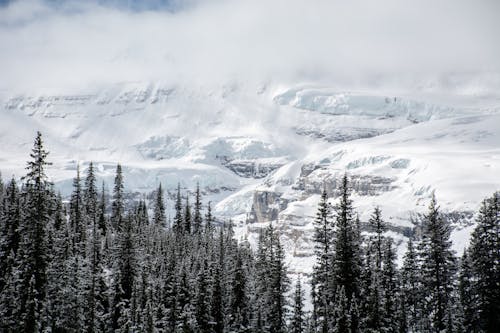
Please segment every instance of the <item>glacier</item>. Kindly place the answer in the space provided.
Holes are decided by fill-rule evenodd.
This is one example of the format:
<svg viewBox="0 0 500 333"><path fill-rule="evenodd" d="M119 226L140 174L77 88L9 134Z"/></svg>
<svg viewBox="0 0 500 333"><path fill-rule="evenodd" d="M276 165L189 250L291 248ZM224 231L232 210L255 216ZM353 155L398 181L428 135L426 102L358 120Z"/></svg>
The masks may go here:
<svg viewBox="0 0 500 333"><path fill-rule="evenodd" d="M52 163L48 173L64 196L69 195L78 164L83 169L93 160L98 176L111 188L117 162L123 164L126 189L137 196L145 196L161 183L167 191L167 198L172 198L178 183L185 190L193 190L199 183L206 204L210 200L219 219L234 221L237 237L255 243L260 229L272 222L281 230L291 273L309 273L313 263L312 225L320 192L324 187L331 195L334 203L337 181L346 172L350 176L354 191L352 199L364 223L375 206L380 206L401 254L408 236L418 231L418 216L426 211L431 193L435 191L442 209L453 222L454 230L452 235L455 250L461 251L467 242L479 201L500 188L500 99L493 97L420 94L409 95L380 91L347 91L309 84L293 85L267 83L256 86L234 83L216 86L170 85L159 82L125 82L81 91L58 91L18 94L7 91L0 92L0 169L4 178L21 176L36 130L43 132Z"/></svg>

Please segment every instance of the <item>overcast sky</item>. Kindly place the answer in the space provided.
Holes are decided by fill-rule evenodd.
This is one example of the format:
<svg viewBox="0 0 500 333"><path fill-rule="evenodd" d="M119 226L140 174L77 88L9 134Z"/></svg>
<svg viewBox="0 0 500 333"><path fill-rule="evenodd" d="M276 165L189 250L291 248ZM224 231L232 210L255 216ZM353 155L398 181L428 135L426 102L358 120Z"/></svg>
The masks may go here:
<svg viewBox="0 0 500 333"><path fill-rule="evenodd" d="M443 84L453 85L466 81L470 84L500 87L500 1L490 0L366 0L337 1L333 0L171 0L124 1L106 0L89 2L56 0L49 1L27 0L5 2L0 8L0 88L21 91L41 87L80 87L126 81L161 81L217 83L229 81L320 82L342 85L376 85L382 82L402 83L410 89L431 84L438 80Z"/></svg>

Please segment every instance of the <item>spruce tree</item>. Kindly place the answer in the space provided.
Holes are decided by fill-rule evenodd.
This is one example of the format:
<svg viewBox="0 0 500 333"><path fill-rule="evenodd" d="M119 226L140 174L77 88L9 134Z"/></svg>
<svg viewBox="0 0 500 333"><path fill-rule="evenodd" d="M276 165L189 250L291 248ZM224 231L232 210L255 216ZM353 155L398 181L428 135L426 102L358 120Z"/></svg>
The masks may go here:
<svg viewBox="0 0 500 333"><path fill-rule="evenodd" d="M426 292L426 296L424 300L423 316L424 326L430 326L428 329L436 331L451 331L450 323L452 320L449 316L448 310L453 304L452 294L454 290L454 276L456 269L456 264L454 254L451 248L451 244L450 237L451 229L447 221L441 215L438 207L433 193L428 214L424 217L422 235L422 239L419 249L419 253L421 264L422 287Z"/></svg>
<svg viewBox="0 0 500 333"><path fill-rule="evenodd" d="M135 279L137 272L136 243L136 237L133 226L133 219L130 215L123 219L123 225L121 229L118 233L118 242L115 255L114 280L113 293L114 291L113 308L113 328L118 329L123 326L122 320L125 319L130 309L130 301L132 297Z"/></svg>
<svg viewBox="0 0 500 333"><path fill-rule="evenodd" d="M401 269L401 290L403 297L403 306L405 309L406 315L403 320L410 331L417 331L419 327L418 323L421 316L421 309L422 301L420 269L418 259L418 255L414 247L412 239L410 238L407 244L407 249L403 259L403 265Z"/></svg>
<svg viewBox="0 0 500 333"><path fill-rule="evenodd" d="M105 186L103 181L102 186L101 197L100 199L98 211L98 226L102 235L106 235L107 230L106 211L105 190Z"/></svg>
<svg viewBox="0 0 500 333"><path fill-rule="evenodd" d="M347 174L345 174L342 179L340 189L340 199L338 203L335 207L335 231L334 260L333 269L335 286L344 288L345 294L349 301L352 295L359 297L360 287L361 259L360 254L361 254L359 234L352 204L351 196L351 190L349 186Z"/></svg>
<svg viewBox="0 0 500 333"><path fill-rule="evenodd" d="M325 188L322 193L314 223L314 234L316 263L313 269L314 291L313 303L316 320L316 324L319 328L321 332L326 333L331 325L331 321L333 308L331 303L334 295L332 281L332 267L334 232L334 228L332 219L331 206L328 201L328 196Z"/></svg>
<svg viewBox="0 0 500 333"><path fill-rule="evenodd" d="M500 326L500 283L500 194L497 192L490 198L484 201L479 211L477 219L477 225L472 234L470 248L470 258L473 268L475 284L474 285L477 301L476 310L479 317L479 329L485 332L495 332Z"/></svg>
<svg viewBox="0 0 500 333"><path fill-rule="evenodd" d="M383 252L381 278L383 297L383 326L385 331L394 332L397 330L397 310L398 288L398 283L396 263L396 255L393 248L393 239L389 237L383 246Z"/></svg>
<svg viewBox="0 0 500 333"><path fill-rule="evenodd" d="M375 258L375 264L376 270L381 271L383 253L383 249L385 238L383 234L387 229L387 227L381 216L381 211L379 207L376 207L371 217L370 218L369 223L372 229L375 233L375 236L370 239L371 246L374 250Z"/></svg>
<svg viewBox="0 0 500 333"><path fill-rule="evenodd" d="M293 313L291 322L290 333L303 333L305 329L304 306L304 297L302 289L300 277L299 277L296 284L294 296Z"/></svg>
<svg viewBox="0 0 500 333"><path fill-rule="evenodd" d="M3 197L2 211L0 214L0 276L0 291L2 291L10 274L14 264L14 259L18 250L21 236L19 233L19 229L21 217L21 210L18 186L13 178L8 185L4 196Z"/></svg>
<svg viewBox="0 0 500 333"><path fill-rule="evenodd" d="M460 261L460 268L458 281L458 285L461 309L460 314L460 324L463 328L465 332L480 332L480 325L478 300L475 279L473 271L473 264L467 250L465 250Z"/></svg>
<svg viewBox="0 0 500 333"><path fill-rule="evenodd" d="M70 201L69 208L69 220L71 231L72 236L73 234L73 243L75 254L85 256L84 246L86 239L86 228L87 224L85 221L85 216L83 201L79 168L77 165L77 174L73 181L73 190Z"/></svg>
<svg viewBox="0 0 500 333"><path fill-rule="evenodd" d="M85 179L84 188L83 198L85 210L86 215L89 217L88 223L93 223L97 217L98 211L98 194L96 182L96 178L93 165L93 162L90 162L87 172L87 175Z"/></svg>
<svg viewBox="0 0 500 333"><path fill-rule="evenodd" d="M230 290L229 318L229 329L238 332L243 331L248 328L249 322L249 314L248 312L249 308L247 290L247 279L243 265L243 261L241 257L240 253L236 253L236 257L232 273L232 278Z"/></svg>
<svg viewBox="0 0 500 333"><path fill-rule="evenodd" d="M162 227L166 227L166 223L165 206L163 196L163 191L161 183L160 184L156 192L156 195L154 209L153 223L158 226Z"/></svg>
<svg viewBox="0 0 500 333"><path fill-rule="evenodd" d="M186 201L184 209L184 213L183 224L184 233L187 235L191 234L192 230L192 223L191 208L189 202L189 196L186 196Z"/></svg>
<svg viewBox="0 0 500 333"><path fill-rule="evenodd" d="M213 232L214 224L213 226L214 219L212 213L211 202L208 202L207 208L207 212L205 218L205 228L206 232L210 233Z"/></svg>
<svg viewBox="0 0 500 333"><path fill-rule="evenodd" d="M106 326L106 315L109 310L109 301L107 297L107 290L104 267L102 260L101 237L101 231L99 227L99 221L94 217L91 227L92 229L88 242L88 266L86 270L86 279L84 287L85 315L85 321L84 325L87 332L100 332L105 330Z"/></svg>
<svg viewBox="0 0 500 333"><path fill-rule="evenodd" d="M124 186L123 181L122 168L120 164L117 164L116 173L114 181L113 195L112 210L111 219L111 223L114 228L120 229L123 223L124 215Z"/></svg>
<svg viewBox="0 0 500 333"><path fill-rule="evenodd" d="M271 308L269 309L270 319L270 333L282 333L286 332L287 301L285 296L289 289L289 280L287 274L287 270L285 266L285 255L280 241L279 234L273 229L271 224L269 229L270 249L270 289L270 301Z"/></svg>
<svg viewBox="0 0 500 333"><path fill-rule="evenodd" d="M224 330L224 315L223 292L223 266L221 261L216 261L214 264L214 275L212 289L210 310L211 308L211 315L213 322L213 329L214 333L222 333Z"/></svg>
<svg viewBox="0 0 500 333"><path fill-rule="evenodd" d="M193 232L196 234L200 233L202 229L202 215L201 211L202 207L200 190L199 183L197 183L195 198L194 208L193 225Z"/></svg>
<svg viewBox="0 0 500 333"><path fill-rule="evenodd" d="M21 237L17 262L19 273L18 289L20 294L18 299L19 305L18 320L24 332L35 332L43 329L45 325L43 316L46 298L47 276L47 268L49 261L47 238L47 227L50 221L51 194L51 185L45 172L45 168L52 163L47 162L48 153L44 147L41 133L37 132L31 155L32 160L27 163L27 175L23 178L25 182L23 190L23 216L20 228Z"/></svg>
<svg viewBox="0 0 500 333"><path fill-rule="evenodd" d="M211 328L210 303L210 297L208 287L208 282L209 278L208 271L208 265L206 260L205 260L202 267L198 272L196 283L196 297L195 312L197 324L197 332L204 333L211 333Z"/></svg>
<svg viewBox="0 0 500 333"><path fill-rule="evenodd" d="M175 211L175 215L174 220L173 227L174 233L175 231L177 235L185 233L184 232L184 228L182 208L182 200L180 188L180 183L178 183L177 190L175 205L174 207Z"/></svg>
<svg viewBox="0 0 500 333"><path fill-rule="evenodd" d="M334 308L335 320L332 332L335 333L350 333L351 326L349 306L349 301L345 293L345 288L343 285L337 288L339 289L336 292L336 296Z"/></svg>

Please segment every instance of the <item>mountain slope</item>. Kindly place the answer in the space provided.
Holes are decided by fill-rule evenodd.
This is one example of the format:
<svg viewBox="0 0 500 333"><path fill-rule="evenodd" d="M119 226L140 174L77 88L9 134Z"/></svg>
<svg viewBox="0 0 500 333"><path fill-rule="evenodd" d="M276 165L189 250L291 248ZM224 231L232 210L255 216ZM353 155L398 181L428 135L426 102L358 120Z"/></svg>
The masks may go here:
<svg viewBox="0 0 500 333"><path fill-rule="evenodd" d="M430 194L435 190L444 211L456 220L455 245L459 250L467 239L468 223L482 198L497 190L500 184L500 110L498 101L463 97L393 96L387 93L341 92L322 87L265 85L254 87L237 84L214 87L165 86L160 83L126 83L77 93L11 95L7 92L1 93L0 152L0 168L5 176L21 174L36 129L43 131L54 164L50 172L62 192L68 195L77 164L84 166L93 159L99 175L110 185L114 174L115 163L123 163L127 189L139 193L149 192L161 182L171 192L179 181L184 188L192 189L199 183L207 199L216 203L215 211L221 218L234 218L239 237L255 238L257 229L272 221L280 226L292 266L305 271L310 269L312 221L320 191L324 186L334 197L337 179L346 171L351 177L354 187L354 200L362 221L366 221L374 206L379 205L392 227L390 232L404 245L404 235L414 232L412 218L425 211Z"/></svg>

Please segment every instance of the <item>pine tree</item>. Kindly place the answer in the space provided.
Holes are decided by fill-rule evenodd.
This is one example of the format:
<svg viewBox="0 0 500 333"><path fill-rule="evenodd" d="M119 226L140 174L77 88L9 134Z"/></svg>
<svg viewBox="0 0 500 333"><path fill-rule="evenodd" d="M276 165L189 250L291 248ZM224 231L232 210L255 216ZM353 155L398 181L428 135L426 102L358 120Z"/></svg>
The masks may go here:
<svg viewBox="0 0 500 333"><path fill-rule="evenodd" d="M174 208L175 208L175 214L173 228L177 235L185 233L184 232L184 225L183 220L184 222L182 211L182 199L180 189L180 184L179 182L177 189L176 200Z"/></svg>
<svg viewBox="0 0 500 333"><path fill-rule="evenodd" d="M84 208L82 194L79 166L77 166L77 174L73 181L73 190L69 206L70 206L69 210L70 212L69 216L69 220L71 231L72 236L73 234L73 243L75 254L85 256L85 252L83 248L86 239L86 227L87 223L85 221Z"/></svg>
<svg viewBox="0 0 500 333"><path fill-rule="evenodd" d="M113 325L113 329L118 329L125 324L120 324L120 320L126 319L126 314L128 313L133 292L135 278L137 273L136 258L136 247L135 249L136 239L132 222L133 218L130 215L123 219L123 226L118 233L118 245L116 251L116 255L115 259L116 263L114 270L114 285L113 289L114 293L113 308L114 306Z"/></svg>
<svg viewBox="0 0 500 333"><path fill-rule="evenodd" d="M195 234L197 234L201 232L202 228L202 216L201 211L202 207L200 190L199 185L199 183L197 183L195 199L194 207L193 226L193 230Z"/></svg>
<svg viewBox="0 0 500 333"><path fill-rule="evenodd" d="M104 266L102 261L101 240L102 235L99 226L99 221L94 218L91 227L92 229L88 243L88 257L89 263L86 272L84 289L85 313L85 330L88 332L100 332L105 330L106 326L106 315L109 310L109 302L107 298L107 288L105 278Z"/></svg>
<svg viewBox="0 0 500 333"><path fill-rule="evenodd" d="M123 223L124 215L124 199L123 195L124 187L123 181L122 168L120 164L118 164L116 169L116 173L114 181L113 197L112 208L111 223L114 228L120 229Z"/></svg>
<svg viewBox="0 0 500 333"><path fill-rule="evenodd" d="M178 282L177 304L179 309L179 319L178 323L177 328L179 332L187 333L194 332L194 325L195 321L194 316L193 295L190 287L190 283L186 267L181 268L180 276Z"/></svg>
<svg viewBox="0 0 500 333"><path fill-rule="evenodd" d="M106 213L105 189L104 181L102 185L101 198L99 203L98 216L98 225L102 235L106 235L107 230Z"/></svg>
<svg viewBox="0 0 500 333"><path fill-rule="evenodd" d="M485 332L495 332L500 326L500 285L500 194L497 192L490 198L484 201L480 209L477 219L477 225L472 234L470 249L470 258L473 268L475 284L474 285L477 301L476 310L479 317L479 329Z"/></svg>
<svg viewBox="0 0 500 333"><path fill-rule="evenodd" d="M24 199L23 216L20 228L22 237L20 242L18 258L19 282L19 315L18 319L24 332L35 332L44 328L43 315L46 297L47 277L47 269L49 258L47 245L47 226L50 221L50 213L49 209L52 201L50 189L51 185L45 173L45 167L51 164L47 160L48 153L43 146L42 136L39 131L35 139L33 150L30 155L32 159L27 166L27 175L23 178L25 182L23 194Z"/></svg>
<svg viewBox="0 0 500 333"><path fill-rule="evenodd" d="M407 249L403 259L403 265L401 271L401 291L403 295L404 308L406 309L406 315L404 320L410 331L417 331L419 326L418 325L419 319L421 316L421 288L420 269L416 250L414 248L412 239L410 238L407 245Z"/></svg>
<svg viewBox="0 0 500 333"><path fill-rule="evenodd" d="M269 310L270 318L270 333L284 333L286 330L286 326L287 304L285 296L289 289L289 280L287 276L287 272L284 261L285 255L280 242L279 234L273 229L272 224L268 230L269 233L270 245L271 254L270 252L270 288L271 306Z"/></svg>
<svg viewBox="0 0 500 333"><path fill-rule="evenodd" d="M212 295L210 308L211 310L211 316L213 319L213 329L214 333L222 333L224 330L224 315L223 292L223 278L222 274L223 266L221 261L214 263L215 266L214 271L214 278L212 288Z"/></svg>
<svg viewBox="0 0 500 333"><path fill-rule="evenodd" d="M5 196L3 196L2 212L0 214L0 273L0 291L2 291L7 282L5 281L8 279L14 264L14 259L18 250L21 237L19 233L19 229L21 217L21 210L18 186L13 178L6 188Z"/></svg>
<svg viewBox="0 0 500 333"><path fill-rule="evenodd" d="M197 278L197 292L196 297L195 312L197 324L197 332L204 333L211 333L210 321L211 323L210 308L210 302L208 286L208 265L206 259L203 264L203 267L199 270Z"/></svg>
<svg viewBox="0 0 500 333"><path fill-rule="evenodd" d="M192 223L191 208L189 202L189 196L186 196L186 201L184 209L184 217L183 221L184 233L187 235L191 234L192 230Z"/></svg>
<svg viewBox="0 0 500 333"><path fill-rule="evenodd" d="M305 325L304 310L303 311L304 303L304 297L301 284L300 276L297 281L294 295L293 314L291 325L291 333L303 333L305 329Z"/></svg>
<svg viewBox="0 0 500 333"><path fill-rule="evenodd" d="M383 246L382 271L381 271L383 298L383 325L385 331L394 332L397 330L397 308L398 288L398 284L396 262L396 255L392 246L393 240L389 237Z"/></svg>
<svg viewBox="0 0 500 333"><path fill-rule="evenodd" d="M158 226L164 227L166 226L166 222L165 207L163 196L163 191L161 183L160 184L156 193L156 197L155 201L154 210L153 223Z"/></svg>
<svg viewBox="0 0 500 333"><path fill-rule="evenodd" d="M428 320L432 330L438 331L451 330L448 308L453 306L452 294L454 289L455 259L454 254L451 248L451 242L449 239L451 231L449 224L440 214L434 194L431 201L428 214L424 217L422 239L419 250L421 264L422 287L426 292L423 317L424 321Z"/></svg>
<svg viewBox="0 0 500 333"><path fill-rule="evenodd" d="M334 326L332 332L335 333L350 333L351 324L350 320L349 309L349 301L346 295L344 286L340 286L336 292L336 297L334 309L335 317L335 321Z"/></svg>
<svg viewBox="0 0 500 333"><path fill-rule="evenodd" d="M458 280L458 284L461 307L461 324L465 332L480 332L480 322L478 314L478 302L477 293L473 271L472 261L466 249L464 252L460 262L460 271Z"/></svg>
<svg viewBox="0 0 500 333"><path fill-rule="evenodd" d="M247 281L243 265L243 262L240 253L236 253L235 263L232 274L229 310L229 327L230 329L238 332L243 331L249 326L249 315L248 311L249 309L248 298L246 290L247 286Z"/></svg>
<svg viewBox="0 0 500 333"><path fill-rule="evenodd" d="M335 286L340 287L344 287L346 296L349 301L352 295L358 297L360 290L359 286L360 282L359 280L361 271L360 245L359 234L357 228L352 201L350 198L351 190L348 183L348 178L346 174L344 174L340 188L340 201L335 207L336 219L335 223L336 229L334 265L333 264Z"/></svg>
<svg viewBox="0 0 500 333"><path fill-rule="evenodd" d="M387 227L381 216L381 211L379 207L376 207L369 221L371 227L375 233L375 237L372 238L370 243L375 253L375 264L376 270L381 271L383 252L383 247L385 239L383 234L387 229Z"/></svg>
<svg viewBox="0 0 500 333"><path fill-rule="evenodd" d="M314 234L316 263L313 269L313 279L315 283L314 288L314 295L313 299L316 322L321 332L326 333L331 325L332 311L333 311L331 302L334 294L332 282L332 267L334 231L332 218L331 207L328 201L328 196L325 188L321 196L315 221L314 222L315 229Z"/></svg>
<svg viewBox="0 0 500 333"><path fill-rule="evenodd" d="M367 246L367 252L365 258L365 267L362 276L362 285L361 296L364 301L363 307L364 313L363 323L365 328L368 332L378 332L386 328L386 317L388 312L384 305L386 298L385 270L386 266L384 263L384 247L386 239L383 235L387 228L381 216L381 211L377 206L369 219L370 228L376 234L370 237Z"/></svg>
<svg viewBox="0 0 500 333"><path fill-rule="evenodd" d="M85 210L86 215L89 217L89 223L93 223L97 217L98 211L98 195L96 181L93 164L94 163L90 162L88 167L87 174L84 185L84 189L83 198Z"/></svg>
<svg viewBox="0 0 500 333"><path fill-rule="evenodd" d="M205 228L206 232L210 233L213 232L214 225L213 224L214 221L212 213L211 202L208 202L207 208L207 212L205 218Z"/></svg>

